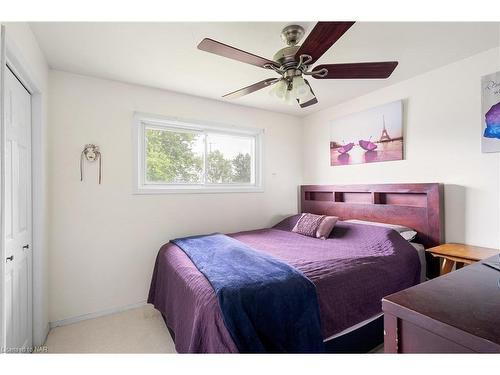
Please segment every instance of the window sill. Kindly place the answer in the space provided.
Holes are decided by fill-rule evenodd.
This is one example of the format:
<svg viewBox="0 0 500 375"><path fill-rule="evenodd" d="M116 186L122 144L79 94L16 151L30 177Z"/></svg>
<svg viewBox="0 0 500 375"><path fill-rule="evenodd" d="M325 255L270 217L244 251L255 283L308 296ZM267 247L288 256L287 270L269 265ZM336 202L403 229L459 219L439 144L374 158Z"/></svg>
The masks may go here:
<svg viewBox="0 0 500 375"><path fill-rule="evenodd" d="M209 187L205 186L199 187L159 187L155 186L151 187L136 187L132 194L137 195L146 195L169 194L194 194L217 193L260 193L264 192L264 188L261 186L221 187Z"/></svg>

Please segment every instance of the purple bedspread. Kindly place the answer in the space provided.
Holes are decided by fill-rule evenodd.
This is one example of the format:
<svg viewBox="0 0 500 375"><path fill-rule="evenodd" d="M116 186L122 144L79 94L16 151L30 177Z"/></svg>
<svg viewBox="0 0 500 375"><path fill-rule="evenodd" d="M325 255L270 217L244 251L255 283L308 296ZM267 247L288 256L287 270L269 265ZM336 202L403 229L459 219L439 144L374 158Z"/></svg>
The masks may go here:
<svg viewBox="0 0 500 375"><path fill-rule="evenodd" d="M298 269L315 284L319 301L323 338L327 338L371 317L381 312L381 299L385 296L417 284L420 277L420 264L416 250L394 230L368 225L339 222L335 227L329 239L323 240L308 237L289 231L288 225L267 229L235 233L228 235L255 249L269 254ZM168 243L160 249L155 266L148 301L165 316L167 326L174 332L176 349L180 353L214 353L237 352L236 347L224 323L214 290L204 275L200 273L185 253L174 244Z"/></svg>

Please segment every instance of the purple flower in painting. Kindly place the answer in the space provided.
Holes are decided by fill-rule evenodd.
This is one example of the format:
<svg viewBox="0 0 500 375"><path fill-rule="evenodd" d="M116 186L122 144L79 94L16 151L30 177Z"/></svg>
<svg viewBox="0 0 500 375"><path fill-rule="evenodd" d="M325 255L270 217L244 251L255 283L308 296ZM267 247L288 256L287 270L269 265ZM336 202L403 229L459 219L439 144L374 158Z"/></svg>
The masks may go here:
<svg viewBox="0 0 500 375"><path fill-rule="evenodd" d="M496 138L500 139L500 102L491 107L485 115L486 129L485 127L484 136L490 138Z"/></svg>

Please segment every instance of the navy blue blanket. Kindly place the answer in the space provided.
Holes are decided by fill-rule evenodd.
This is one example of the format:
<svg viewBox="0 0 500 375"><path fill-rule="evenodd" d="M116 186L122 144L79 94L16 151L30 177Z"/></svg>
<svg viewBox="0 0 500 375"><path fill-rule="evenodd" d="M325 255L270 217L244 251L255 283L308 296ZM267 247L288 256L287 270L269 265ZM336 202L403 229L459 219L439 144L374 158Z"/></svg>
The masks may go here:
<svg viewBox="0 0 500 375"><path fill-rule="evenodd" d="M171 241L185 252L195 265L208 279L216 293L225 324L240 353L314 353L323 352L320 317L315 285L296 269L266 254L256 251L239 241L222 234L213 234L177 239Z"/></svg>

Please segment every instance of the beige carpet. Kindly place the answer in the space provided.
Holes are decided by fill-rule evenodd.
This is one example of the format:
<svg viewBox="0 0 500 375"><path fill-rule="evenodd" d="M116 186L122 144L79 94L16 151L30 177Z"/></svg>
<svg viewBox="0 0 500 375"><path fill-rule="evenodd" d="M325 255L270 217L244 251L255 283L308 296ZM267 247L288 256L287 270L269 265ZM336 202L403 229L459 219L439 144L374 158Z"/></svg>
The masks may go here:
<svg viewBox="0 0 500 375"><path fill-rule="evenodd" d="M173 341L164 323L160 313L150 305L107 316L88 320L70 325L55 328L50 331L45 344L48 348L48 353L176 353ZM370 352L371 353L383 353L383 344Z"/></svg>
<svg viewBox="0 0 500 375"><path fill-rule="evenodd" d="M159 312L148 305L143 307L103 317L92 319L69 325L54 328L50 331L45 344L48 348L48 353L175 353L174 344Z"/></svg>

